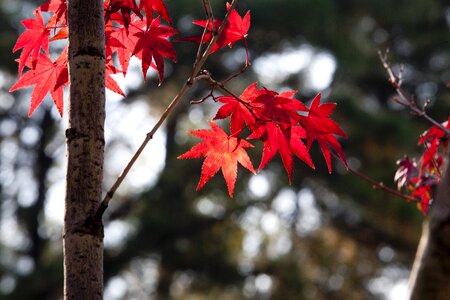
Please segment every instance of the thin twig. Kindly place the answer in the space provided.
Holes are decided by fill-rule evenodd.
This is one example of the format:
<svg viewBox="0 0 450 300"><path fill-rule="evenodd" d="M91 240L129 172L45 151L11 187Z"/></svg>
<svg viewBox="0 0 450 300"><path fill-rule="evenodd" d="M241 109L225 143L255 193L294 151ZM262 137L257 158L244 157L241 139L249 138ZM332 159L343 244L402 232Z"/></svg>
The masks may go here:
<svg viewBox="0 0 450 300"><path fill-rule="evenodd" d="M209 24L212 24L212 28L214 29L214 20L212 10L212 8L209 0L202 0L203 5L205 13L207 20L206 27L205 25L199 44L199 48L198 46L196 57L193 65L192 72L190 76L191 79L192 77L196 75L193 73L195 69L195 66L198 64L201 57L201 54L203 50L203 46L207 32L208 32Z"/></svg>
<svg viewBox="0 0 450 300"><path fill-rule="evenodd" d="M447 136L450 136L450 129L445 128L443 125L428 115L424 109L417 108L416 102L412 97L408 97L402 88L403 79L402 76L403 70L402 66L399 75L395 75L389 63L387 58L389 51L386 51L384 54L380 51L378 51L378 55L382 64L388 75L388 79L396 91L398 96L398 98L394 100L401 105L408 108L412 112L421 117L422 117L443 131L444 131Z"/></svg>
<svg viewBox="0 0 450 300"><path fill-rule="evenodd" d="M233 74L232 74L220 83L224 84L228 83L228 82L244 73L251 65L252 64L248 61L247 60L243 68L237 72L236 72Z"/></svg>
<svg viewBox="0 0 450 300"><path fill-rule="evenodd" d="M205 12L206 17L211 23L212 32L216 32L215 31L214 17L213 12L210 1L208 0L202 0Z"/></svg>
<svg viewBox="0 0 450 300"><path fill-rule="evenodd" d="M148 143L179 102L196 81L196 75L198 74L205 63L213 47L217 41L228 19L231 12L235 6L238 0L233 0L228 11L227 12L222 23L217 32L213 32L213 37L212 39L203 53L200 58L196 57L196 64L193 65L192 71L188 79L161 116L150 132L148 132L144 140L133 156L115 182L106 194L94 216L97 220L101 218L108 206L115 193L136 161L139 157ZM202 0L207 7L211 7L209 1L210 0ZM200 50L197 55L200 56ZM202 47L201 43L198 47Z"/></svg>
<svg viewBox="0 0 450 300"><path fill-rule="evenodd" d="M430 203L425 203L423 202L418 198L412 196L406 195L396 190L386 186L383 182L379 182L356 170L350 167L348 169L350 173L351 173L367 182L371 184L374 189L377 189L382 190L397 197L404 199L410 202L420 203L430 205Z"/></svg>
<svg viewBox="0 0 450 300"><path fill-rule="evenodd" d="M191 101L192 104L196 104L204 102L207 99L211 97L214 101L217 101L215 95L214 97L213 93L216 88L220 90L225 94L227 94L231 96L237 100L239 102L248 108L250 112L256 120L257 118L250 103L243 100L238 96L228 89L225 84L226 81L218 81L212 78L211 74L207 71L203 70L201 74L202 75L197 76L196 79L201 79L206 80L210 83L211 87L211 89L210 93L206 96L199 100L195 100ZM238 72L241 74L243 71ZM244 69L241 70L245 70L245 67ZM226 80L229 79L228 77Z"/></svg>
<svg viewBox="0 0 450 300"><path fill-rule="evenodd" d="M386 192L399 198L405 199L406 200L410 202L412 202L424 204L431 205L431 203L425 203L423 202L418 198L412 196L406 195L392 188L386 186L383 182L379 182L372 178L359 171L348 166L348 171L354 175L358 177L371 184L374 189L382 190ZM335 153L331 152L332 156L337 159L339 159L339 158Z"/></svg>

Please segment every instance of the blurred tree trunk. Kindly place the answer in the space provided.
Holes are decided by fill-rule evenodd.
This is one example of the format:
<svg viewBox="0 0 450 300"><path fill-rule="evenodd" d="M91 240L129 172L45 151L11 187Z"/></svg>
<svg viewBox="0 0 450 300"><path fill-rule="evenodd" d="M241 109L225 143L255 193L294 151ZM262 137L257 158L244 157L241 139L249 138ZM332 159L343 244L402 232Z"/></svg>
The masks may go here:
<svg viewBox="0 0 450 300"><path fill-rule="evenodd" d="M70 91L69 126L66 132L68 161L67 166L67 186L65 203L64 236L64 299L103 299L103 228L100 220L96 220L94 216L101 200L104 152L105 86L105 50L103 4L103 0L68 0L69 42L69 63Z"/></svg>
<svg viewBox="0 0 450 300"><path fill-rule="evenodd" d="M431 208L429 220L424 223L422 236L419 245L410 279L411 300L431 299L442 300L448 300L450 296L450 162L438 187L434 205Z"/></svg>

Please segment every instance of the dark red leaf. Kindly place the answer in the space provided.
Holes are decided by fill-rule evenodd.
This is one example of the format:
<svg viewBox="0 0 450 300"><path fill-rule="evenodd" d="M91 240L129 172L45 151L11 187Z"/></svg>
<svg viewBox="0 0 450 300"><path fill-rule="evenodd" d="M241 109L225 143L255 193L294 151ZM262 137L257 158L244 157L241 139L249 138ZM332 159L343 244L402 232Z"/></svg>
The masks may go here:
<svg viewBox="0 0 450 300"><path fill-rule="evenodd" d="M127 30L132 19L131 12L133 12L142 19L142 14L141 16L140 10L137 6L134 0L109 0L105 2L105 23L112 19L112 15L120 11L122 19L123 24ZM114 18L115 20L120 22L120 19Z"/></svg>
<svg viewBox="0 0 450 300"><path fill-rule="evenodd" d="M320 148L326 161L329 173L332 173L331 158L331 150L334 150L346 168L348 168L344 153L340 144L335 137L336 136L346 137L345 134L336 122L329 117L336 106L336 103L328 103L320 104L320 94L318 94L312 102L307 116L301 116L299 120L301 124L306 130L307 142L307 147L310 148L312 143L316 140L318 141Z"/></svg>
<svg viewBox="0 0 450 300"><path fill-rule="evenodd" d="M139 8L144 10L146 14L147 21L147 25L150 26L151 21L153 18L153 11L155 11L165 20L170 24L172 24L172 21L169 15L166 7L162 0L140 0Z"/></svg>
<svg viewBox="0 0 450 300"><path fill-rule="evenodd" d="M402 159L397 161L397 164L399 167L395 174L394 179L397 183L397 186L398 190L411 184L411 179L416 176L417 176L417 168L416 164L414 160L410 160L409 157L405 155Z"/></svg>
<svg viewBox="0 0 450 300"><path fill-rule="evenodd" d="M164 68L164 63L163 56L176 62L176 54L172 44L168 39L169 37L178 33L176 30L168 26L161 25L159 16L152 21L150 26L146 30L135 33L134 36L138 39L132 54L142 60L142 69L145 80L147 71L150 66L154 67L158 73L160 84L163 80Z"/></svg>

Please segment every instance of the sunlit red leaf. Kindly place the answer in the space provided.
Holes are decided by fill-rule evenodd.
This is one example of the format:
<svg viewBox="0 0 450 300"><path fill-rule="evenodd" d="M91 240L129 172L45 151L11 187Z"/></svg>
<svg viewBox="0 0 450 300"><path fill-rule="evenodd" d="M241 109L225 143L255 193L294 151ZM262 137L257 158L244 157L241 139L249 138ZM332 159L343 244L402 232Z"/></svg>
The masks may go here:
<svg viewBox="0 0 450 300"><path fill-rule="evenodd" d="M144 32L145 24L142 20L135 18L130 24L130 25L127 31L125 27L120 27L118 28L109 23L106 26L107 29L106 34L106 51L108 56L117 51L117 56L119 60L124 76L126 75L128 68L130 59L133 51L139 38L135 35L140 32Z"/></svg>
<svg viewBox="0 0 450 300"><path fill-rule="evenodd" d="M41 104L45 96L50 93L57 108L61 116L63 113L63 87L68 84L67 52L65 49L56 61L52 62L49 57L42 53L40 55L35 68L28 71L11 87L10 92L33 85L35 86L32 93L30 108L28 115L31 116L36 108ZM27 61L27 66L31 66L31 62Z"/></svg>
<svg viewBox="0 0 450 300"><path fill-rule="evenodd" d="M164 63L163 56L176 62L176 54L172 44L168 39L171 36L178 33L176 30L168 26L162 25L160 23L160 18L158 17L152 21L151 26L147 28L147 30L135 33L134 36L138 39L132 54L142 60L142 69L145 80L147 71L150 66L154 67L158 73L160 84L163 80L164 68Z"/></svg>
<svg viewBox="0 0 450 300"><path fill-rule="evenodd" d="M257 121L248 106L250 104L244 100L240 99L230 96L222 96L217 98L218 101L224 104L218 111L213 120L228 118L227 117L231 116L230 127L231 125L231 134L234 135L238 134L242 131L244 127L244 122L249 128Z"/></svg>
<svg viewBox="0 0 450 300"><path fill-rule="evenodd" d="M67 25L67 0L50 0L39 7L39 11L44 12L50 12L54 13L54 14L48 22L47 26L50 27L54 27L62 25Z"/></svg>
<svg viewBox="0 0 450 300"><path fill-rule="evenodd" d="M235 9L233 9L230 14L227 22L224 26L221 34L213 47L212 46L211 53L212 53L226 46L232 47L234 43L247 38L249 27L250 29L250 14L249 10L244 17L241 17ZM212 40L213 36L212 32L213 30L213 25L207 20L196 20L192 23L204 28L206 27L208 31L203 38L203 43L206 44ZM202 42L202 34L197 36L187 37L178 39L177 41L188 41L198 43ZM222 22L221 20L214 20L214 29L217 30L221 26Z"/></svg>
<svg viewBox="0 0 450 300"><path fill-rule="evenodd" d="M212 122L208 122L213 130L202 130L190 131L190 133L204 140L195 146L189 151L178 157L179 159L192 158L198 158L205 157L202 167L201 177L196 190L200 189L221 169L228 188L229 195L232 197L237 176L237 162L253 173L255 173L254 169L245 148L253 147L250 143L242 139L227 135L219 126Z"/></svg>
<svg viewBox="0 0 450 300"><path fill-rule="evenodd" d="M348 168L344 153L340 144L335 136L347 137L345 134L336 122L329 117L337 105L334 103L328 103L320 104L320 94L318 94L312 102L307 116L303 116L299 119L306 132L307 140L307 147L310 148L312 143L316 140L319 144L321 150L327 164L329 173L332 173L331 156L331 150L334 150L346 168Z"/></svg>
<svg viewBox="0 0 450 300"><path fill-rule="evenodd" d="M49 29L45 26L41 15L38 9L35 13L35 18L32 18L24 20L22 22L26 29L19 37L13 49L13 53L21 49L22 51L19 60L19 66L18 71L19 77L21 76L26 63L31 55L31 68L36 68L37 62L40 57L41 49L48 54L49 48L49 42L48 38L50 33Z"/></svg>
<svg viewBox="0 0 450 300"><path fill-rule="evenodd" d="M140 0L139 8L144 10L146 14L147 24L149 27L151 22L153 18L153 11L155 11L165 20L170 24L172 24L172 21L169 15L166 7L163 1L161 0Z"/></svg>

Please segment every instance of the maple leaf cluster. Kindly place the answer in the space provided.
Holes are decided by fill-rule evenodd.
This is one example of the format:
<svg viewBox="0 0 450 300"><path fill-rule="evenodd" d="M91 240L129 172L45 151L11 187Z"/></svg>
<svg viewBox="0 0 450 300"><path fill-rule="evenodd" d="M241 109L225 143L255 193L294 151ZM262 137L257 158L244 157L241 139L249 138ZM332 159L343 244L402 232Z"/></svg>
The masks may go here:
<svg viewBox="0 0 450 300"><path fill-rule="evenodd" d="M341 146L336 137L345 137L344 131L329 117L337 104L331 103L320 103L320 94L316 96L309 107L293 97L297 91L291 91L279 93L265 88L258 89L257 82L249 86L239 97L231 95L212 98L222 104L214 119L230 118L230 136L213 122L210 122L211 130L204 129L189 132L204 140L178 158L196 158L205 157L197 189L201 188L221 169L228 188L230 197L232 197L237 175L237 164L239 163L251 172L256 173L245 148L253 147L249 140L260 140L263 144L262 156L258 171L260 171L279 153L291 183L293 174L293 157L295 156L312 168L316 168L308 152L314 141L318 142L330 173L332 169L330 152L334 151L347 168L347 164ZM106 88L121 95L125 95L111 75L121 73L126 76L131 56L140 59L144 80L150 66L157 71L160 83L164 77L164 58L176 62L177 57L170 38L179 33L172 26L172 21L162 0L106 0L104 4L106 69ZM42 102L46 95L50 94L60 114L63 114L63 99L64 87L69 84L67 46L54 61L50 58L49 44L55 40L68 40L67 11L66 0L51 0L34 11L35 17L21 22L26 29L18 39L13 51L22 50L18 62L18 81L11 87L11 91L34 85L29 113L29 117ZM244 41L246 52L246 66L250 65L246 40L250 26L250 14L248 10L243 17L226 2L227 17L225 21L214 19L192 21L204 29L203 35L177 38L177 42L188 41L203 45L212 44L209 49L209 55L225 47L232 47L236 42ZM117 57L118 65L114 65L114 57ZM241 137L246 131L247 137ZM43 15L48 19L45 23Z"/></svg>
<svg viewBox="0 0 450 300"><path fill-rule="evenodd" d="M104 4L106 49L106 87L112 91L124 96L123 92L111 75L119 73L126 75L130 59L133 55L141 60L144 79L150 66L158 72L159 80L163 82L164 66L164 57L176 61L176 54L172 44L168 39L179 32L170 26L161 24L161 18L171 24L171 19L162 0L140 0L138 6L134 0L106 0ZM20 35L12 51L22 50L18 62L18 81L11 87L10 92L30 86L34 86L28 115L31 116L35 110L42 102L46 95L50 94L60 114L63 115L63 97L64 87L68 85L68 64L67 47L61 53L57 59L52 60L49 51L49 44L55 40L68 40L67 11L66 0L51 0L34 11L35 17L21 21L26 30ZM121 69L114 65L113 54L117 54ZM50 15L47 22L44 22L43 15ZM23 74L25 67L27 71Z"/></svg>
<svg viewBox="0 0 450 300"><path fill-rule="evenodd" d="M280 93L264 88L258 90L256 82L245 89L239 97L231 96L220 96L215 99L222 104L214 119L230 118L230 135L228 135L214 123L210 122L211 130L204 130L190 131L190 133L204 140L203 141L178 158L193 158L206 157L202 167L201 176L197 189L199 189L221 169L227 185L230 197L232 197L237 174L237 161L253 173L255 172L244 148L253 147L249 140L257 139L263 143L263 152L258 171L260 171L279 153L285 169L291 183L293 168L293 156L297 157L309 166L314 169L314 164L309 154L312 143L317 140L331 174L332 169L331 160L331 151L334 150L347 168L347 163L341 146L335 136L345 137L345 132L329 117L336 106L335 103L320 103L320 94L315 97L308 109L301 101L294 98L296 91L289 91ZM238 137L244 132L244 128L248 129L251 133L245 138Z"/></svg>
<svg viewBox="0 0 450 300"><path fill-rule="evenodd" d="M176 63L177 56L170 38L179 32L171 26L172 22L163 0L140 0L138 5L134 0L105 0L104 5L106 58L106 88L121 95L126 96L111 75L121 73L126 76L131 57L135 55L141 62L144 81L148 70L151 66L157 71L160 85L164 77L164 58L169 59ZM52 60L49 51L49 44L57 40L67 40L69 35L67 23L67 7L66 0L50 0L34 11L35 17L21 21L26 30L21 34L13 48L13 52L22 50L18 61L18 81L11 87L10 92L30 86L34 86L28 115L31 116L35 110L42 102L46 95L50 94L60 114L63 115L63 99L64 87L68 85L68 72L67 49L63 50L57 59ZM234 9L230 13L230 17L212 50L214 52L223 47L232 45L241 39L245 39L250 25L250 16L249 11L243 19ZM202 41L200 37L179 38L178 41L186 40L207 43L211 41L213 35L212 30L216 30L223 22L219 20L214 20L215 28L211 23ZM195 21L192 23L205 27L207 21ZM114 64L113 54L117 56L121 69ZM50 15L47 22L44 22L43 14ZM169 25L162 24L161 19L165 20ZM27 71L23 74L25 67Z"/></svg>
<svg viewBox="0 0 450 300"><path fill-rule="evenodd" d="M419 207L424 214L426 214L433 197L433 188L439 184L445 163L446 155L448 148L448 136L440 127L433 126L422 134L418 144L424 146L424 151L418 162L414 159L411 160L407 155L397 162L399 167L396 172L394 179L397 183L398 190L404 189L410 194L420 200L418 203ZM440 124L445 128L450 129L450 116L447 121Z"/></svg>

